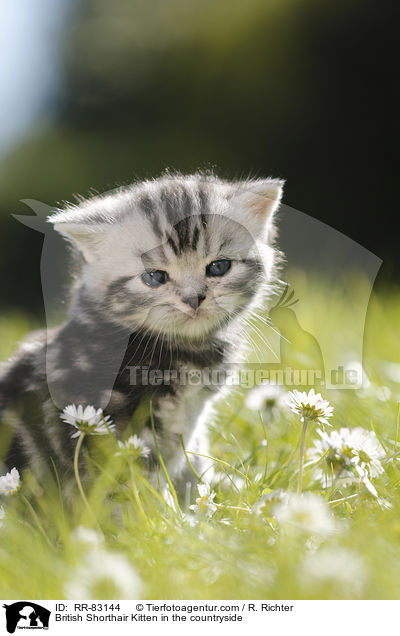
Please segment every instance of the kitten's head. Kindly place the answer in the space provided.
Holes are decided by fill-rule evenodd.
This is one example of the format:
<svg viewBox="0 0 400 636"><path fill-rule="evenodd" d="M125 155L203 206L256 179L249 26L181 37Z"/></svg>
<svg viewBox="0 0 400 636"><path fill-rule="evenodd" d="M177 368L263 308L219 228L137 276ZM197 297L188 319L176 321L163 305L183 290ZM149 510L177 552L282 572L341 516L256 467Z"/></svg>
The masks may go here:
<svg viewBox="0 0 400 636"><path fill-rule="evenodd" d="M181 340L200 340L215 332L243 311L271 278L275 252L271 246L274 213L280 204L283 183L277 179L254 180L232 183L222 181L212 176L168 176L142 183L91 199L76 207L71 207L50 217L57 231L66 236L83 257L81 294L103 311L107 319L134 330L147 329L155 334L164 333Z"/></svg>

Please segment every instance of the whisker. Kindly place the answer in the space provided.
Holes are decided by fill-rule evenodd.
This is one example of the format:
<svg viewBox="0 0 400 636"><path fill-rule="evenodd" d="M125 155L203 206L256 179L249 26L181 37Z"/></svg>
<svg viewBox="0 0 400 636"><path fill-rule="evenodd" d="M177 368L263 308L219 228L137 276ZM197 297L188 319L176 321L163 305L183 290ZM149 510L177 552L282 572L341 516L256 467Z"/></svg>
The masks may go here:
<svg viewBox="0 0 400 636"><path fill-rule="evenodd" d="M159 356L158 363L158 368L160 368L161 364L162 353L164 340L165 334L166 336L165 332L163 332L162 337L161 343Z"/></svg>
<svg viewBox="0 0 400 636"><path fill-rule="evenodd" d="M272 322L269 322L267 318L258 314L254 312L249 312L249 315L254 317L260 320L265 323L268 327L283 339L290 344L293 344L285 337L276 329L272 326Z"/></svg>
<svg viewBox="0 0 400 636"><path fill-rule="evenodd" d="M141 343L142 343L144 338L149 331L148 329L145 329L143 335L143 336L138 346L124 367L125 368L121 371L123 372L126 370L133 361L137 352L140 347ZM136 338L142 331L143 330L139 330L139 331L135 336L132 341L133 343Z"/></svg>
<svg viewBox="0 0 400 636"><path fill-rule="evenodd" d="M254 325L254 323L247 322L256 332L260 338L261 340L267 347L279 362L279 358L272 348L272 347L269 342L261 331L258 327Z"/></svg>
<svg viewBox="0 0 400 636"><path fill-rule="evenodd" d="M149 367L151 367L152 362L155 351L157 344L158 341L161 334L161 327L160 329L154 343L150 359L149 363Z"/></svg>

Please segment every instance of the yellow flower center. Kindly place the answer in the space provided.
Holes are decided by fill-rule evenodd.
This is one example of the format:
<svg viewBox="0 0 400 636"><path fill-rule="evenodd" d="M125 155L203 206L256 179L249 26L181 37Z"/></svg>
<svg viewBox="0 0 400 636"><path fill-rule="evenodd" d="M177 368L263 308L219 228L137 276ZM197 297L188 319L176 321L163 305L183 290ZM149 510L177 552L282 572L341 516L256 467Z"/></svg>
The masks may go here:
<svg viewBox="0 0 400 636"><path fill-rule="evenodd" d="M200 498L199 504L199 508L202 513L206 507L207 501L207 496L204 496Z"/></svg>

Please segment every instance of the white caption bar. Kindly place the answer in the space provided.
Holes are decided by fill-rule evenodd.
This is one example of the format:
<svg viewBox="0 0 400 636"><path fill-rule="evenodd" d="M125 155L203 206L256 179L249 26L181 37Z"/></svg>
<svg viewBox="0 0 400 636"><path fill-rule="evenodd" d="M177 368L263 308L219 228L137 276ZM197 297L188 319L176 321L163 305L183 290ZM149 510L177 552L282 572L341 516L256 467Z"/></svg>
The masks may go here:
<svg viewBox="0 0 400 636"><path fill-rule="evenodd" d="M400 601L331 601L283 600L167 601L134 600L128 601L33 601L27 599L22 601L1 600L0 615L0 634L12 633L27 636L31 630L48 634L81 634L149 634L173 631L177 634L185 632L189 629L202 635L207 628L207 635L226 633L243 635L243 628L258 630L279 634L284 630L293 630L296 635L307 631L307 636L335 636L339 633L361 633L365 636L376 636L385 624L397 625L400 607Z"/></svg>

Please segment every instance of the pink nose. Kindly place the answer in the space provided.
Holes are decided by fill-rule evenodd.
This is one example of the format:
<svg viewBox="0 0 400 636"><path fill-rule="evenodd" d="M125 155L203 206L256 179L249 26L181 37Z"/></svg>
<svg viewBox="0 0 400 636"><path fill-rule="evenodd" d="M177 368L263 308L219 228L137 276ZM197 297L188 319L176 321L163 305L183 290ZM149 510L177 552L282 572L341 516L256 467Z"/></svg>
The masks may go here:
<svg viewBox="0 0 400 636"><path fill-rule="evenodd" d="M182 302L189 305L192 309L196 310L203 301L205 300L206 296L202 294L198 294L200 295L195 295L188 297L182 298Z"/></svg>

